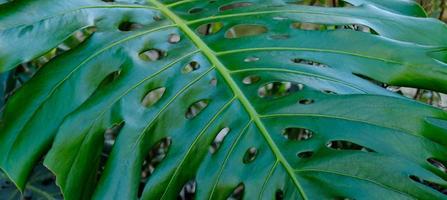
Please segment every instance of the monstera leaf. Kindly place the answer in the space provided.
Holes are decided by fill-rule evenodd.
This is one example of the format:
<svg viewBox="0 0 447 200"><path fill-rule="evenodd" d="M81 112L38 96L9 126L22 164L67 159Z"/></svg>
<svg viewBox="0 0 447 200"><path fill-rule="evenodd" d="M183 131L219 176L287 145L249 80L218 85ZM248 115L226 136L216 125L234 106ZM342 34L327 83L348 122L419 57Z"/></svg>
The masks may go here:
<svg viewBox="0 0 447 200"><path fill-rule="evenodd" d="M22 193L10 182L4 174L0 172L0 199L9 200L21 200L25 199L27 200L31 199L36 200L53 200L62 199L61 193L57 186L54 183L54 176L46 169L42 165L38 165L33 171L32 175L30 177L25 189Z"/></svg>
<svg viewBox="0 0 447 200"><path fill-rule="evenodd" d="M0 5L0 70L6 71L45 54L75 35L82 35L80 43L53 59L7 101L0 136L0 167L22 191L33 168L43 157L45 166L54 173L65 199L175 199L180 194L181 198L210 199L446 199L447 117L446 111L408 99L385 88L389 86L402 86L447 92L447 26L440 21L426 18L423 10L412 1L347 0L344 7L304 6L300 1L286 0L241 1L221 0L151 0L147 1L51 0L18 0Z"/></svg>

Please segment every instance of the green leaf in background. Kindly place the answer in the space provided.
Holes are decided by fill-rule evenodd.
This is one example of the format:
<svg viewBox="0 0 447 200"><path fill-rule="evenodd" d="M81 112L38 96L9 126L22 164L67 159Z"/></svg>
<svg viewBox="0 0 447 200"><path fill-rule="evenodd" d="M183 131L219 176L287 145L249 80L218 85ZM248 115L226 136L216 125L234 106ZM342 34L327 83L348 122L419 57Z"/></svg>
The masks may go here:
<svg viewBox="0 0 447 200"><path fill-rule="evenodd" d="M7 71L44 55L49 55L49 61L7 101L0 132L0 167L20 190L24 190L33 168L44 156L44 164L56 177L65 199L173 199L177 198L218 199L447 199L447 112L413 100L391 91L391 87L409 87L447 93L447 26L439 20L427 18L420 6L411 1L347 0L344 7L324 7L322 2L307 6L305 1L268 0L262 1L170 0L158 1L40 0L20 0L0 5L0 71Z"/></svg>
<svg viewBox="0 0 447 200"><path fill-rule="evenodd" d="M0 199L5 200L23 200L21 199L30 200L55 200L62 199L62 195L58 188L55 184L55 178L46 168L39 164L33 171L32 175L31 175L23 193L16 189L15 185L10 181L8 179L4 174L0 172Z"/></svg>

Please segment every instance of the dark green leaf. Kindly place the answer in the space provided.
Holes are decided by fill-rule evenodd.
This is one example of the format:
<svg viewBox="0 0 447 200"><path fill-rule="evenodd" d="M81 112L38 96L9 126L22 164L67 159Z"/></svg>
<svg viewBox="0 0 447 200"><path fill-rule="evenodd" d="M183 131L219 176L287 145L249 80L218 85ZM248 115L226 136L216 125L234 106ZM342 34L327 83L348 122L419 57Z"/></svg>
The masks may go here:
<svg viewBox="0 0 447 200"><path fill-rule="evenodd" d="M5 200L26 200L30 199L35 200L55 200L62 199L62 195L59 189L55 183L55 179L54 175L49 172L46 168L39 164L33 171L25 188L23 192L18 191L14 184L0 171L0 199Z"/></svg>
<svg viewBox="0 0 447 200"><path fill-rule="evenodd" d="M24 189L34 165L45 155L44 164L54 173L66 199L175 199L178 195L200 199L397 199L446 199L447 115L445 111L415 101L383 88L392 86L420 88L447 93L447 26L438 20L425 18L420 6L410 1L387 2L371 0L349 0L354 6L337 8L299 5L301 1L266 0L256 1L151 0L147 2L80 0L18 0L0 6L0 71L5 71L46 54L81 31L87 36L52 60L7 101L0 135L0 166L20 189Z"/></svg>

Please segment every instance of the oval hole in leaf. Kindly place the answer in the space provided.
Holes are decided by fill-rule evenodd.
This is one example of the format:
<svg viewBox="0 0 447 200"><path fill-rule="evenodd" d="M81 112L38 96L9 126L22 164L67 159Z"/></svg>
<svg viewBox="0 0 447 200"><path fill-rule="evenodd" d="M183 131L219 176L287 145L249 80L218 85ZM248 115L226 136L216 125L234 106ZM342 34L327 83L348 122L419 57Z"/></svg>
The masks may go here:
<svg viewBox="0 0 447 200"><path fill-rule="evenodd" d="M209 100L207 99L203 99L205 100L201 100L194 103L188 108L185 114L185 117L188 119L192 119L196 117L199 114L209 105Z"/></svg>
<svg viewBox="0 0 447 200"><path fill-rule="evenodd" d="M169 35L168 42L172 44L176 44L176 43L180 42L181 38L179 34L173 33Z"/></svg>
<svg viewBox="0 0 447 200"><path fill-rule="evenodd" d="M262 34L268 32L268 30L266 26L254 24L241 24L231 27L225 34L225 38L232 39L254 36Z"/></svg>
<svg viewBox="0 0 447 200"><path fill-rule="evenodd" d="M380 81L374 79L365 75L358 73L351 73L354 75L358 77L367 81L371 82L371 83L384 88L388 87L388 85Z"/></svg>
<svg viewBox="0 0 447 200"><path fill-rule="evenodd" d="M375 151L369 148L356 144L355 143L343 140L333 140L335 141L331 141L325 145L329 148L337 150L351 150L358 151L371 152L375 152Z"/></svg>
<svg viewBox="0 0 447 200"><path fill-rule="evenodd" d="M214 140L211 145L209 150L211 154L214 154L220 148L221 144L224 140L227 135L230 131L230 128L226 127L222 129L221 129L217 135L216 136Z"/></svg>
<svg viewBox="0 0 447 200"><path fill-rule="evenodd" d="M312 157L314 153L311 151L303 151L305 152L301 152L297 154L298 157L304 159L310 158Z"/></svg>
<svg viewBox="0 0 447 200"><path fill-rule="evenodd" d="M125 123L123 120L122 122L114 124L113 126L105 130L104 134L104 138L103 147L100 160L100 168L98 171L98 179L100 178L102 173L104 169L103 167L106 163L115 143L116 139L118 136L123 127L124 127Z"/></svg>
<svg viewBox="0 0 447 200"><path fill-rule="evenodd" d="M216 78L212 78L210 81L210 85L214 87L215 86L217 86L217 79Z"/></svg>
<svg viewBox="0 0 447 200"><path fill-rule="evenodd" d="M110 73L101 81L101 82L98 86L97 88L102 88L118 79L121 74L121 69L118 70Z"/></svg>
<svg viewBox="0 0 447 200"><path fill-rule="evenodd" d="M261 59L259 57L251 56L246 58L245 57L244 62L248 62L247 63L259 61Z"/></svg>
<svg viewBox="0 0 447 200"><path fill-rule="evenodd" d="M97 30L98 29L94 26L89 26L91 27L87 27L81 30L79 30L73 33L59 45L58 46L56 53L58 55L71 49L73 49L78 46L92 36Z"/></svg>
<svg viewBox="0 0 447 200"><path fill-rule="evenodd" d="M259 97L264 98L277 98L287 96L291 94L299 91L303 89L304 85L290 82L280 82L276 81L278 82L271 82L266 84L258 89L258 93Z"/></svg>
<svg viewBox="0 0 447 200"><path fill-rule="evenodd" d="M347 24L345 25L341 25L335 26L335 29L339 29L350 30L359 32L370 33L375 35L379 35L378 34L376 31L369 27L364 25L358 24Z"/></svg>
<svg viewBox="0 0 447 200"><path fill-rule="evenodd" d="M327 28L327 26L323 24L310 23L304 22L293 22L291 25L291 26L293 29L306 30L314 30L312 31L319 30L326 30Z"/></svg>
<svg viewBox="0 0 447 200"><path fill-rule="evenodd" d="M310 139L313 135L314 134L311 130L303 128L297 128L293 127L291 128L287 128L283 130L282 135L287 139L292 140L296 140L301 141Z"/></svg>
<svg viewBox="0 0 447 200"><path fill-rule="evenodd" d="M409 178L414 181L418 183L422 184L431 188L445 195L447 195L447 187L441 185L436 183L425 180L419 177L414 175L410 175Z"/></svg>
<svg viewBox="0 0 447 200"><path fill-rule="evenodd" d="M294 63L308 65L320 67L328 67L328 66L322 63L310 60L298 58L294 58L290 60Z"/></svg>
<svg viewBox="0 0 447 200"><path fill-rule="evenodd" d="M106 130L104 134L104 146L103 153L109 154L110 153L112 148L119 133L123 127L124 127L125 123L123 120L122 122L118 123L107 129Z"/></svg>
<svg viewBox="0 0 447 200"><path fill-rule="evenodd" d="M218 32L222 29L223 25L223 23L221 22L216 22L212 23L204 24L198 27L196 31L200 34L203 35L209 35L214 34Z"/></svg>
<svg viewBox="0 0 447 200"><path fill-rule="evenodd" d="M190 63L183 68L182 69L182 73L187 74L185 73L190 73L190 72L198 70L200 68L200 64L199 63L195 61L191 61Z"/></svg>
<svg viewBox="0 0 447 200"><path fill-rule="evenodd" d="M196 192L197 182L194 180L190 180L183 186L177 198L177 200L193 200L195 196Z"/></svg>
<svg viewBox="0 0 447 200"><path fill-rule="evenodd" d="M153 20L156 21L162 21L164 19L162 15L158 14L158 15L153 16Z"/></svg>
<svg viewBox="0 0 447 200"><path fill-rule="evenodd" d="M275 16L277 17L273 17L273 20L279 21L283 21L289 19L289 18L281 16Z"/></svg>
<svg viewBox="0 0 447 200"><path fill-rule="evenodd" d="M275 195L275 200L283 200L284 198L284 193L281 189L277 189L279 190L276 190Z"/></svg>
<svg viewBox="0 0 447 200"><path fill-rule="evenodd" d="M48 176L50 177L46 177L40 181L40 184L43 186L49 186L51 184L55 183L55 179L56 180L54 176Z"/></svg>
<svg viewBox="0 0 447 200"><path fill-rule="evenodd" d="M121 22L118 27L119 30L124 32L131 31L142 28L143 26L141 24L125 21L123 22Z"/></svg>
<svg viewBox="0 0 447 200"><path fill-rule="evenodd" d="M242 200L244 196L245 187L243 183L241 183L237 185L230 196L226 199L229 200Z"/></svg>
<svg viewBox="0 0 447 200"><path fill-rule="evenodd" d="M299 104L306 105L313 104L314 102L314 100L310 99L302 99L298 101Z"/></svg>
<svg viewBox="0 0 447 200"><path fill-rule="evenodd" d="M190 14L196 14L201 12L205 9L204 8L196 7L197 8L192 8L187 12Z"/></svg>
<svg viewBox="0 0 447 200"><path fill-rule="evenodd" d="M290 37L290 35L286 34L277 34L275 35L271 35L270 38L274 40L282 40L289 39Z"/></svg>
<svg viewBox="0 0 447 200"><path fill-rule="evenodd" d="M341 25L321 24L316 23L300 22L294 22L291 24L291 28L300 30L313 31L324 31L345 30L349 30L367 33L378 35L376 31L369 27L364 25L358 24L347 24Z"/></svg>
<svg viewBox="0 0 447 200"><path fill-rule="evenodd" d="M258 153L258 150L254 147L250 147L245 153L243 159L243 163L247 164L253 162L255 160Z"/></svg>
<svg viewBox="0 0 447 200"><path fill-rule="evenodd" d="M229 10L245 7L253 5L253 3L247 2L238 2L236 3L235 3L224 5L219 8L219 11L222 12Z"/></svg>
<svg viewBox="0 0 447 200"><path fill-rule="evenodd" d="M163 96L166 90L165 86L160 88L154 89L148 92L143 98L141 102L142 105L147 108L150 107L159 101Z"/></svg>
<svg viewBox="0 0 447 200"><path fill-rule="evenodd" d="M354 200L356 199L345 197L336 197L332 200Z"/></svg>
<svg viewBox="0 0 447 200"><path fill-rule="evenodd" d="M149 49L144 51L139 54L140 59L141 59L145 61L156 61L161 59L167 55L166 52L163 51L158 49Z"/></svg>
<svg viewBox="0 0 447 200"><path fill-rule="evenodd" d="M141 176L139 189L138 192L138 196L141 197L141 195L144 189L144 187L148 180L150 176L154 171L156 167L160 164L167 155L167 154L172 143L172 139L170 137L167 137L163 138L154 145L153 146L144 160L142 164Z"/></svg>
<svg viewBox="0 0 447 200"><path fill-rule="evenodd" d="M260 81L261 80L260 76L255 75L251 75L246 77L245 77L242 82L247 85L254 84Z"/></svg>
<svg viewBox="0 0 447 200"><path fill-rule="evenodd" d="M338 93L331 90L329 90L325 89L327 90L322 90L323 93L330 94L334 95Z"/></svg>
<svg viewBox="0 0 447 200"><path fill-rule="evenodd" d="M447 173L447 168L445 162L443 162L435 158L430 158L426 160L432 165L440 170L445 173Z"/></svg>

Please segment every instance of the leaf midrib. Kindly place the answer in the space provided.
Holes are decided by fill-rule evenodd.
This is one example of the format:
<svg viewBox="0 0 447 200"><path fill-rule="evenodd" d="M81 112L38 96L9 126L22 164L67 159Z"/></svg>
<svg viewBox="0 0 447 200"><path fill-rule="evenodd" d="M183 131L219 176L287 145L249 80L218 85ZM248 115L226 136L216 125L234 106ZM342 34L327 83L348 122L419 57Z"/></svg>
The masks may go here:
<svg viewBox="0 0 447 200"><path fill-rule="evenodd" d="M224 80L230 87L236 97L241 103L246 110L250 117L256 125L277 159L284 167L292 180L299 191L304 200L308 199L301 185L294 174L294 170L283 156L271 137L270 136L266 128L262 122L257 112L246 97L230 74L228 70L220 61L217 57L213 50L211 50L205 42L188 27L184 20L171 11L168 7L161 3L157 0L147 0L154 5L180 28L190 39L203 53L215 66L216 70L220 73Z"/></svg>

